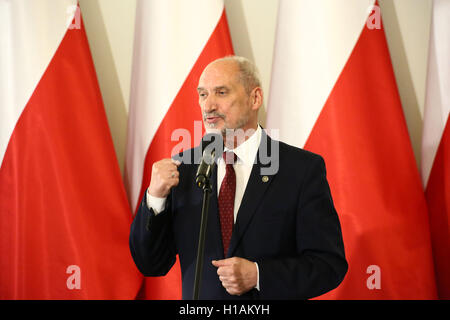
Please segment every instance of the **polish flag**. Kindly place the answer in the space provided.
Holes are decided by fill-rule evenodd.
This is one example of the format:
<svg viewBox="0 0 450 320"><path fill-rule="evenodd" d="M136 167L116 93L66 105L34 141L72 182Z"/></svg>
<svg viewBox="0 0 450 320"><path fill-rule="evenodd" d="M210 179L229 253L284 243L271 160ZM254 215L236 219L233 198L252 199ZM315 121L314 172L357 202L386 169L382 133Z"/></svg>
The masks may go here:
<svg viewBox="0 0 450 320"><path fill-rule="evenodd" d="M197 87L199 78L206 65L218 58L233 54L231 40L224 8L223 0L164 1L156 0L137 1L134 55L128 129L126 164L125 172L128 195L133 211L137 208L150 182L152 163L197 145L200 141L204 131L200 109L198 103ZM165 277L146 278L140 297L147 299L181 299L181 276L178 258L175 265Z"/></svg>
<svg viewBox="0 0 450 320"><path fill-rule="evenodd" d="M115 154L88 44L77 3L71 0L0 1L0 240L0 299L130 299L136 296L142 279L132 260L128 247L129 227L131 223L130 211Z"/></svg>
<svg viewBox="0 0 450 320"><path fill-rule="evenodd" d="M450 40L450 2L446 0L434 0L430 38L427 90L424 114L424 123L422 147L422 176L425 187L430 219L430 224L439 299L450 299L450 172Z"/></svg>
<svg viewBox="0 0 450 320"><path fill-rule="evenodd" d="M349 270L344 280L338 288L321 297L325 299L425 299L436 298L436 292L426 203L405 122L380 15L380 9L374 0L321 1L309 0L285 1L280 2L272 78L267 115L267 128L279 129L280 140L322 155L326 162L328 179L341 224Z"/></svg>

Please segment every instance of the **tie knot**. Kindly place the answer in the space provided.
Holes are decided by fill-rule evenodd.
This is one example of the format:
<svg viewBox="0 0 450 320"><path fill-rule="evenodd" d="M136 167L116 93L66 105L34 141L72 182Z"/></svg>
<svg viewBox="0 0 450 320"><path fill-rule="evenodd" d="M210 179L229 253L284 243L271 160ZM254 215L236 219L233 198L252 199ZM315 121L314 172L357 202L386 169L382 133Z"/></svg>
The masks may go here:
<svg viewBox="0 0 450 320"><path fill-rule="evenodd" d="M222 156L224 160L227 165L229 164L233 165L236 161L237 160L237 156L231 151L226 151L225 153L224 151Z"/></svg>

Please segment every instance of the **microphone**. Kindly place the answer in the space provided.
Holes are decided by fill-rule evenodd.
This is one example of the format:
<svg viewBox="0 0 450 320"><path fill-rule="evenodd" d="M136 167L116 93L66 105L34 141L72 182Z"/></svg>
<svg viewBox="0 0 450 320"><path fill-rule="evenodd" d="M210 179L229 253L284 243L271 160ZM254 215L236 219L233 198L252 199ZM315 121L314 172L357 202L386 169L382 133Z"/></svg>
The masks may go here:
<svg viewBox="0 0 450 320"><path fill-rule="evenodd" d="M211 175L211 172L215 164L216 154L222 155L223 151L223 139L221 135L216 133L209 133L204 136L201 143L201 147L203 151L202 158L197 170L195 182L199 188L204 188L208 181Z"/></svg>
<svg viewBox="0 0 450 320"><path fill-rule="evenodd" d="M222 135L215 133L209 133L204 136L202 140L200 149L203 153L196 175L195 182L197 186L203 189L203 197L198 245L197 252L193 293L193 299L198 301L202 276L204 254L204 250L206 234L206 230L210 195L212 191L210 181L209 181L213 167L215 163L215 156L223 154L223 140Z"/></svg>

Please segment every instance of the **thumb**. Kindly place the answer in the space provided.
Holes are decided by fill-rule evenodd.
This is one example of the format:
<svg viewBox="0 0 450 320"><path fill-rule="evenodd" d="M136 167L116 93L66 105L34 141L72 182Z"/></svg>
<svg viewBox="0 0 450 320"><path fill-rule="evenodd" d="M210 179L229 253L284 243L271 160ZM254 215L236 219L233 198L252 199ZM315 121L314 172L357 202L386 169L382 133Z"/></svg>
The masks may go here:
<svg viewBox="0 0 450 320"><path fill-rule="evenodd" d="M233 258L226 258L228 259L216 260L212 260L212 264L216 267L220 267L232 265L234 260Z"/></svg>

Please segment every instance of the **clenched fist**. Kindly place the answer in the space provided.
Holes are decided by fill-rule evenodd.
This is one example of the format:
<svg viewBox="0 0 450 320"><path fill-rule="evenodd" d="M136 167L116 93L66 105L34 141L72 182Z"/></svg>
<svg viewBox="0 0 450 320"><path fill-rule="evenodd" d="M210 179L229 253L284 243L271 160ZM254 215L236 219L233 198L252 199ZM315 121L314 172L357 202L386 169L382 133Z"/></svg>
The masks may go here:
<svg viewBox="0 0 450 320"><path fill-rule="evenodd" d="M155 197L163 198L167 197L169 193L171 188L179 184L179 176L178 167L181 163L179 161L168 158L154 163L152 167L151 182L148 190L149 194Z"/></svg>

